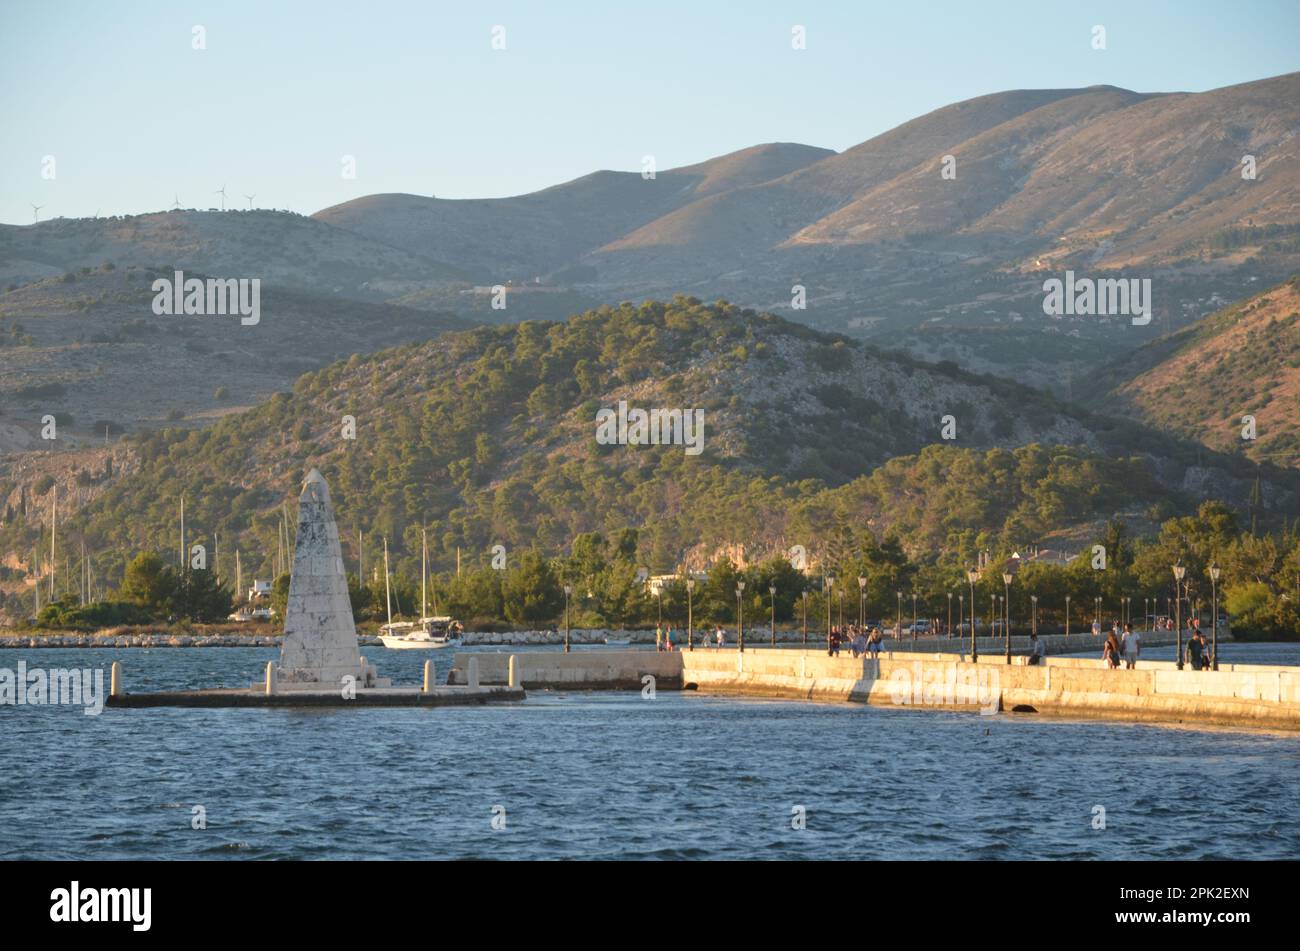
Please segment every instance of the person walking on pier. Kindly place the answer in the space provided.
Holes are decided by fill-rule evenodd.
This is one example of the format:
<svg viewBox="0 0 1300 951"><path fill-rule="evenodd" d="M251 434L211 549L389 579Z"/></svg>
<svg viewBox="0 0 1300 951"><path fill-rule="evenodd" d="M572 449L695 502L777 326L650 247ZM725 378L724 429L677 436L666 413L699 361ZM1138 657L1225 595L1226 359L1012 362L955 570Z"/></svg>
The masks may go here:
<svg viewBox="0 0 1300 951"><path fill-rule="evenodd" d="M725 630L719 625L716 630L716 647L721 650L725 645Z"/></svg>
<svg viewBox="0 0 1300 951"><path fill-rule="evenodd" d="M1124 632L1121 646L1126 669L1135 669L1140 652L1140 634L1133 627L1132 623L1125 623Z"/></svg>
<svg viewBox="0 0 1300 951"><path fill-rule="evenodd" d="M673 627L669 626L666 637L666 648L667 652L674 652L675 638Z"/></svg>
<svg viewBox="0 0 1300 951"><path fill-rule="evenodd" d="M1116 669L1119 665L1120 646L1113 631L1107 634L1104 644L1102 657L1111 669Z"/></svg>
<svg viewBox="0 0 1300 951"><path fill-rule="evenodd" d="M1193 632L1185 648L1185 663L1193 670L1200 670L1202 666L1203 644L1200 635L1200 631L1194 627Z"/></svg>

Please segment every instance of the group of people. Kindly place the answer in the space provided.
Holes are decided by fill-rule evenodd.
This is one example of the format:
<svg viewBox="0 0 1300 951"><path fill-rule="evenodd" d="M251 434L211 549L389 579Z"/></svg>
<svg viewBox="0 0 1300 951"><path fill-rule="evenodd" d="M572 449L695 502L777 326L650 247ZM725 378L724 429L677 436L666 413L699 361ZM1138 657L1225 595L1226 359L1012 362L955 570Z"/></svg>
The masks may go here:
<svg viewBox="0 0 1300 951"><path fill-rule="evenodd" d="M662 626L657 626L655 632L656 646L656 650L662 652L673 652L676 648L678 636L671 625L665 632Z"/></svg>
<svg viewBox="0 0 1300 951"><path fill-rule="evenodd" d="M1141 636L1131 623L1125 623L1121 632L1117 622L1107 634L1103 647L1102 656L1111 669L1118 668L1122 660L1127 669L1135 669L1141 647Z"/></svg>
<svg viewBox="0 0 1300 951"><path fill-rule="evenodd" d="M842 629L837 626L831 629L828 646L828 655L837 656L846 645L855 659L869 652L874 660L881 650L882 634L879 628L872 628L869 633L860 625L850 624Z"/></svg>
<svg viewBox="0 0 1300 951"><path fill-rule="evenodd" d="M671 625L666 630L661 626L657 626L655 634L656 649L661 652L671 652L678 649L680 636ZM712 637L706 632L700 632L699 641L700 645L706 645L711 643L718 648L723 648L726 643L726 633L723 627L717 626Z"/></svg>
<svg viewBox="0 0 1300 951"><path fill-rule="evenodd" d="M1125 623L1121 629L1117 622L1107 634L1101 655L1111 669L1119 668L1121 660L1127 669L1134 669L1141 650L1141 634L1133 628L1132 623ZM1206 640L1197 620L1188 620L1188 640L1184 648L1183 663L1194 670L1210 669L1213 662Z"/></svg>

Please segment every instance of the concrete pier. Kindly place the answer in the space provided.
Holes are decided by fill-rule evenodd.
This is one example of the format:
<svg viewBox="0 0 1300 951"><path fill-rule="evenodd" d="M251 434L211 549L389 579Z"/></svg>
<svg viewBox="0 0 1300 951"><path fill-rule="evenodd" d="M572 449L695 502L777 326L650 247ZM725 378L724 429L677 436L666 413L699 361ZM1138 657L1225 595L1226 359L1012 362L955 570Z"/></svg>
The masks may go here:
<svg viewBox="0 0 1300 951"><path fill-rule="evenodd" d="M1222 664L1219 671L1178 670L1172 661L1140 661L1135 670L1109 669L1101 659L1074 657L1048 657L1042 665L1028 665L1025 658L981 657L977 664L960 654L894 652L875 659L778 648L746 651L707 649L690 652L616 651L577 654L539 653L475 655L482 684L507 683L513 660L522 687L573 690L640 689L643 675L654 676L658 689L683 689L752 697L806 699L930 709L1176 723L1186 725L1300 731L1300 668L1262 665ZM448 683L463 683L469 654L457 653Z"/></svg>

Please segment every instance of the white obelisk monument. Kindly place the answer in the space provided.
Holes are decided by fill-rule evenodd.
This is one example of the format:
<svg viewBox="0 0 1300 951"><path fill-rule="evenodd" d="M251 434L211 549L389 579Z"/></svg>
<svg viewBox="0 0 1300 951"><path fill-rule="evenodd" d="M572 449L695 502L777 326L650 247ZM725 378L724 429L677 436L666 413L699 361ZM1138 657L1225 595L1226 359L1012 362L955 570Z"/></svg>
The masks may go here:
<svg viewBox="0 0 1300 951"><path fill-rule="evenodd" d="M338 688L350 676L357 687L376 684L375 670L367 666L360 655L338 535L328 487L320 472L314 468L306 477L300 496L297 533L286 613L281 658L277 681L288 684L317 684L326 689Z"/></svg>

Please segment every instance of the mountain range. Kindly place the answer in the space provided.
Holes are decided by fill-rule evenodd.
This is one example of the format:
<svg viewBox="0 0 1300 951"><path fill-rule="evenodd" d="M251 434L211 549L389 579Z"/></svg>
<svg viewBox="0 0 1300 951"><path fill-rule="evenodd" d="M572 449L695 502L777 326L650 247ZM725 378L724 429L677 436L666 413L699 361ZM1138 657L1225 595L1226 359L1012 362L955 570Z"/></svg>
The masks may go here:
<svg viewBox="0 0 1300 951"><path fill-rule="evenodd" d="M1200 93L1139 93L1108 86L994 93L938 109L839 153L791 142L759 145L690 166L644 173L601 171L535 193L507 198L452 200L405 194L370 195L303 216L267 211L180 210L125 218L66 220L0 227L0 282L15 285L103 264L188 268L219 276L250 277L327 296L449 311L478 322L560 317L592 305L688 293L704 299L723 298L825 329L888 342L929 359L947 359L1064 392L1091 369L1216 309L1300 269L1300 72ZM1099 318L1054 318L1042 313L1042 281L1067 270L1153 279L1155 320L1147 328ZM487 287L507 286L504 309L493 309ZM796 307L794 286L805 287L806 307Z"/></svg>

